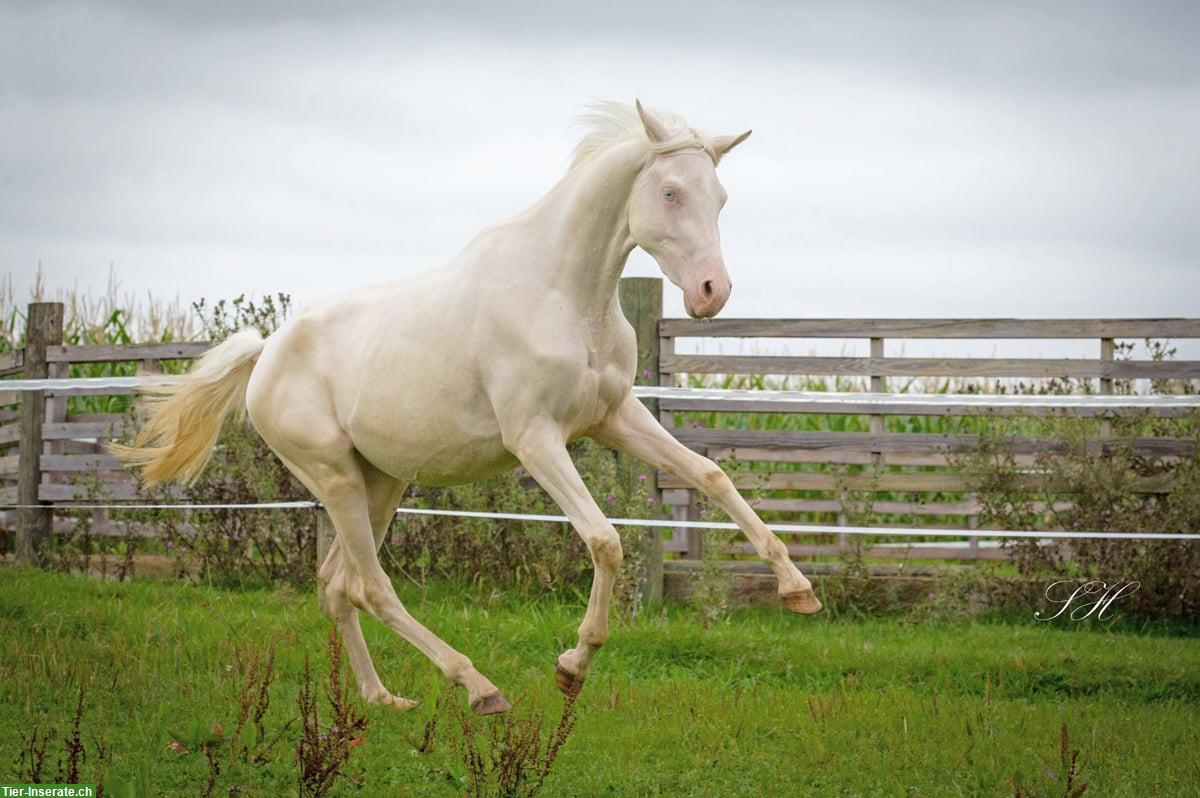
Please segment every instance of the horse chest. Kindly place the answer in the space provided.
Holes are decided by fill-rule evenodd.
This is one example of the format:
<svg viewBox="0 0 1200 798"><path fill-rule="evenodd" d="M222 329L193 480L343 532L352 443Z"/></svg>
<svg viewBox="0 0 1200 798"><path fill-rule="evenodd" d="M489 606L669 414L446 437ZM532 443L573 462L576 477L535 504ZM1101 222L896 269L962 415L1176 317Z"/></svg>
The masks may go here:
<svg viewBox="0 0 1200 798"><path fill-rule="evenodd" d="M570 387L566 389L568 414L567 422L573 433L580 433L598 423L624 399L632 384L632 376L621 361L610 354L589 350L586 363L573 371L568 378Z"/></svg>

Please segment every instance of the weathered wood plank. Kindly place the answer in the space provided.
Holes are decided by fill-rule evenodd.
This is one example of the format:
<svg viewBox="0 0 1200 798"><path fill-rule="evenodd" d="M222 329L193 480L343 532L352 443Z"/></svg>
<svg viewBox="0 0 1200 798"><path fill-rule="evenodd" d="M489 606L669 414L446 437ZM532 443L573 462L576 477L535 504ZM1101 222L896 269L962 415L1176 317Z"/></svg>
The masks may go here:
<svg viewBox="0 0 1200 798"><path fill-rule="evenodd" d="M755 319L722 318L707 320L681 319L662 319L658 333L665 337L765 337L788 338L872 338L990 339L1001 338L1017 339L1046 338L1082 339L1091 338L1200 338L1200 318L1077 319Z"/></svg>
<svg viewBox="0 0 1200 798"><path fill-rule="evenodd" d="M1007 548L969 548L954 546L921 546L919 550L909 551L891 546L863 546L863 557L883 559L1007 559L1011 556ZM795 544L787 541L787 554L793 558L824 557L835 557L846 551L838 544ZM744 554L755 553L748 544L736 544L730 554ZM667 551L683 553L683 549L676 545L667 547ZM671 560L672 563L689 563L685 560Z"/></svg>
<svg viewBox="0 0 1200 798"><path fill-rule="evenodd" d="M708 456L715 460L731 459L746 462L807 463L821 463L855 465L871 465L875 463L874 456L871 452L846 451L765 449L712 447L707 450ZM944 467L950 465L949 457L940 453L921 453L889 452L881 454L881 465L902 466L937 466ZM1016 465L1032 465L1036 459L1033 455L1016 454L1014 460Z"/></svg>
<svg viewBox="0 0 1200 798"><path fill-rule="evenodd" d="M677 354L662 358L660 368L665 373L871 376L931 376L993 378L1021 377L1032 378L1076 377L1093 378L1200 379L1200 361L1110 361L1080 358L986 358L956 357L952 358L789 356L764 356Z"/></svg>
<svg viewBox="0 0 1200 798"><path fill-rule="evenodd" d="M47 351L47 362L83 363L88 362L111 362L177 359L190 359L198 357L211 347L211 342L181 342L171 343L124 345L100 345L56 346Z"/></svg>
<svg viewBox="0 0 1200 798"><path fill-rule="evenodd" d="M982 548L942 546L925 546L909 549L894 546L866 545L863 549L863 555L870 558L907 559L988 560L1007 560L1011 558L1010 549L990 547ZM797 558L820 556L836 556L845 551L837 545L786 543L790 557ZM745 554L753 554L753 548L748 544L736 544L734 553ZM881 530L881 534L886 534L886 530Z"/></svg>
<svg viewBox="0 0 1200 798"><path fill-rule="evenodd" d="M873 563L868 566L872 576L892 576L933 577L943 573L947 566L931 566L909 563ZM767 564L755 559L725 560L720 563L725 570L741 575L762 575L774 578ZM828 562L810 562L804 569L806 574L819 576L842 573L846 570L843 564ZM692 574L704 565L700 562L678 559L668 561L664 571L673 574Z"/></svg>
<svg viewBox="0 0 1200 798"><path fill-rule="evenodd" d="M56 443L62 450L57 454L89 454L104 453L99 447L103 444L89 441L61 440Z"/></svg>
<svg viewBox="0 0 1200 798"><path fill-rule="evenodd" d="M132 537L140 539L159 539L162 535L158 525L152 523L112 521L93 522L88 532L90 536L118 538ZM78 524L77 519L59 517L54 520L53 534L63 536L75 534ZM176 525L175 531L183 537L194 537L198 532L194 525L184 523Z"/></svg>
<svg viewBox="0 0 1200 798"><path fill-rule="evenodd" d="M927 502L877 501L872 504L873 511L878 514L905 514L939 516L959 516L977 513L981 505L975 500L958 502ZM762 498L753 503L757 511L770 512L806 513L813 512L840 512L843 508L838 500L812 499L784 499Z"/></svg>
<svg viewBox="0 0 1200 798"><path fill-rule="evenodd" d="M20 441L21 437L21 426L18 424L7 424L0 427L0 447L11 445Z"/></svg>
<svg viewBox="0 0 1200 798"><path fill-rule="evenodd" d="M968 407L948 402L915 402L908 404L873 405L868 403L806 400L795 401L695 399L679 399L665 398L659 400L661 410L675 412L689 411L698 412L813 414L846 415L868 415L969 416L1017 416L1024 415L1039 416L1068 415L1074 417L1135 416L1150 415L1166 418L1181 418L1197 412L1192 407L1119 408L1072 407L1068 409L1039 407Z"/></svg>
<svg viewBox="0 0 1200 798"><path fill-rule="evenodd" d="M107 422L82 422L48 423L43 425L43 439L48 440L55 440L88 439L94 438L103 440L120 438L126 431L126 426L121 420Z"/></svg>
<svg viewBox="0 0 1200 798"><path fill-rule="evenodd" d="M96 495L96 490L91 486L71 484L61 484L47 483L40 486L39 499L44 502L65 502L86 501L90 503L111 501L116 502L145 499L139 492L132 480L127 479L119 482L106 483L102 489L102 495Z"/></svg>
<svg viewBox="0 0 1200 798"><path fill-rule="evenodd" d="M796 450L776 450L768 449L711 447L706 453L710 458L718 461L728 459L745 462L830 463L853 465L868 465L874 462L872 454L868 452L846 451ZM943 466L947 465L947 459L944 455L936 453L893 453L882 454L882 464L887 465L904 465Z"/></svg>
<svg viewBox="0 0 1200 798"><path fill-rule="evenodd" d="M3 353L0 353L0 377L6 377L21 373L24 367L24 349L18 349Z"/></svg>
<svg viewBox="0 0 1200 798"><path fill-rule="evenodd" d="M66 423L120 423L130 418L127 414L119 413L73 413L67 415Z"/></svg>
<svg viewBox="0 0 1200 798"><path fill-rule="evenodd" d="M758 475L744 475L736 478L733 483L740 489L835 491L840 489L878 491L944 492L970 492L971 482L965 475L943 472L888 472L876 475L862 473L838 474L827 472L788 472L768 474L764 480ZM1139 478L1133 488L1140 493L1170 493L1173 480L1169 473L1160 476ZM1042 475L1019 475L1013 482L1013 488L1029 491L1038 491L1044 487L1045 479ZM659 473L659 485L665 489L688 487L687 483L673 475Z"/></svg>
<svg viewBox="0 0 1200 798"><path fill-rule="evenodd" d="M119 460L107 454L58 454L54 455L42 455L42 468L45 473L73 473L99 471L122 471L123 467Z"/></svg>
<svg viewBox="0 0 1200 798"><path fill-rule="evenodd" d="M903 514L923 516L966 516L978 514L983 507L975 498L956 502L927 502L886 500L872 502L872 510L877 514ZM835 499L756 498L753 503L754 510L761 512L806 513L836 513L843 509L841 502ZM668 505L685 504L689 499L688 491L675 489L664 491L664 503ZM1034 512L1043 512L1050 508L1045 502L1033 502L1030 506ZM1071 507L1071 502L1054 502L1054 510L1065 511Z"/></svg>
<svg viewBox="0 0 1200 798"><path fill-rule="evenodd" d="M967 452L978 446L979 437L975 435L961 435L914 433L816 432L800 431L690 428L678 428L670 432L682 443L693 448L719 447L733 450L735 455L740 447L767 450L842 452L924 453ZM1149 456L1185 456L1194 453L1196 443L1189 439L1157 437L1138 437L1134 438L1092 438L1087 441L1088 450L1100 454L1110 454L1126 448L1134 453ZM1065 451L1065 444L1052 439L1023 436L1014 436L1006 439L1015 454L1027 455Z"/></svg>
<svg viewBox="0 0 1200 798"><path fill-rule="evenodd" d="M892 546L876 545L863 546L863 556L870 558L881 558L894 559L901 558L961 560L1006 560L1011 558L1011 550L993 547L981 548L942 546L923 546L918 549L906 549ZM839 544L813 544L785 542L790 558L801 558L837 556L845 551ZM731 546L730 555L746 555L755 553L750 544L738 543ZM676 543L667 547L668 551L684 554L680 544ZM670 563L686 563L690 560L677 560Z"/></svg>

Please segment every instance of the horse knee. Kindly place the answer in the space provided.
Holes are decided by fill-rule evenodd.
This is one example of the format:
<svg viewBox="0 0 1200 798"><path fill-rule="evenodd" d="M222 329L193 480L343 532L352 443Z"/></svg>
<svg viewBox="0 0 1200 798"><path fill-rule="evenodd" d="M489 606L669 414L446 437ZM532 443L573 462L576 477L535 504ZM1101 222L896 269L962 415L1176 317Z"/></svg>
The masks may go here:
<svg viewBox="0 0 1200 798"><path fill-rule="evenodd" d="M623 560L623 552L620 538L615 529L610 526L607 529L590 537L587 542L593 561L597 568L603 568L615 572L620 566Z"/></svg>
<svg viewBox="0 0 1200 798"><path fill-rule="evenodd" d="M699 477L699 486L705 493L715 496L724 496L735 490L732 480L728 476L715 462L708 460Z"/></svg>

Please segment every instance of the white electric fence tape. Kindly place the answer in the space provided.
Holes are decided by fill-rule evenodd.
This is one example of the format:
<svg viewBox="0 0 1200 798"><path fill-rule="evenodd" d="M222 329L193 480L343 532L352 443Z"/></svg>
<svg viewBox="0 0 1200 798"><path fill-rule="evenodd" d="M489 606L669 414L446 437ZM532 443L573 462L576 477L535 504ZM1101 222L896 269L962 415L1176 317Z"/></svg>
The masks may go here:
<svg viewBox="0 0 1200 798"><path fill-rule="evenodd" d="M644 386L634 386L632 391L635 396L646 399L715 400L738 402L803 403L809 405L862 405L865 413L874 407L931 405L941 408L947 406L989 408L998 407L1069 408L1200 408L1200 394L1167 395L1046 395L980 394L929 394L720 389ZM129 389L178 384L178 378L170 375L161 376L27 379L0 380L0 391L51 391Z"/></svg>
<svg viewBox="0 0 1200 798"><path fill-rule="evenodd" d="M800 534L841 534L913 537L963 537L993 539L1101 539L1126 540L1200 540L1200 533L1148 533L1011 530L898 528L774 523L766 526L774 532ZM0 505L0 510L38 509L179 510L213 510L230 509L247 510L314 509L322 506L314 501L273 502L234 504L179 503L155 504L124 504ZM569 523L569 519L562 515L414 508L399 507L396 514L557 523ZM615 518L607 520L615 526L633 526L637 527L738 530L735 523L657 519Z"/></svg>

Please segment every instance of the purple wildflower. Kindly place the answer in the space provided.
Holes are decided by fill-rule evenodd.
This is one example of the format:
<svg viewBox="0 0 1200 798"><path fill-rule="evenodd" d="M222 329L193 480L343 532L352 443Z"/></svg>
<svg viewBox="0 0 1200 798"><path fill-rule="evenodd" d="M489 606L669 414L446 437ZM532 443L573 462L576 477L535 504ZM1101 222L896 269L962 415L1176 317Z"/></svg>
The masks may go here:
<svg viewBox="0 0 1200 798"><path fill-rule="evenodd" d="M643 483L646 481L647 477L645 474L642 474L638 476L638 481Z"/></svg>

